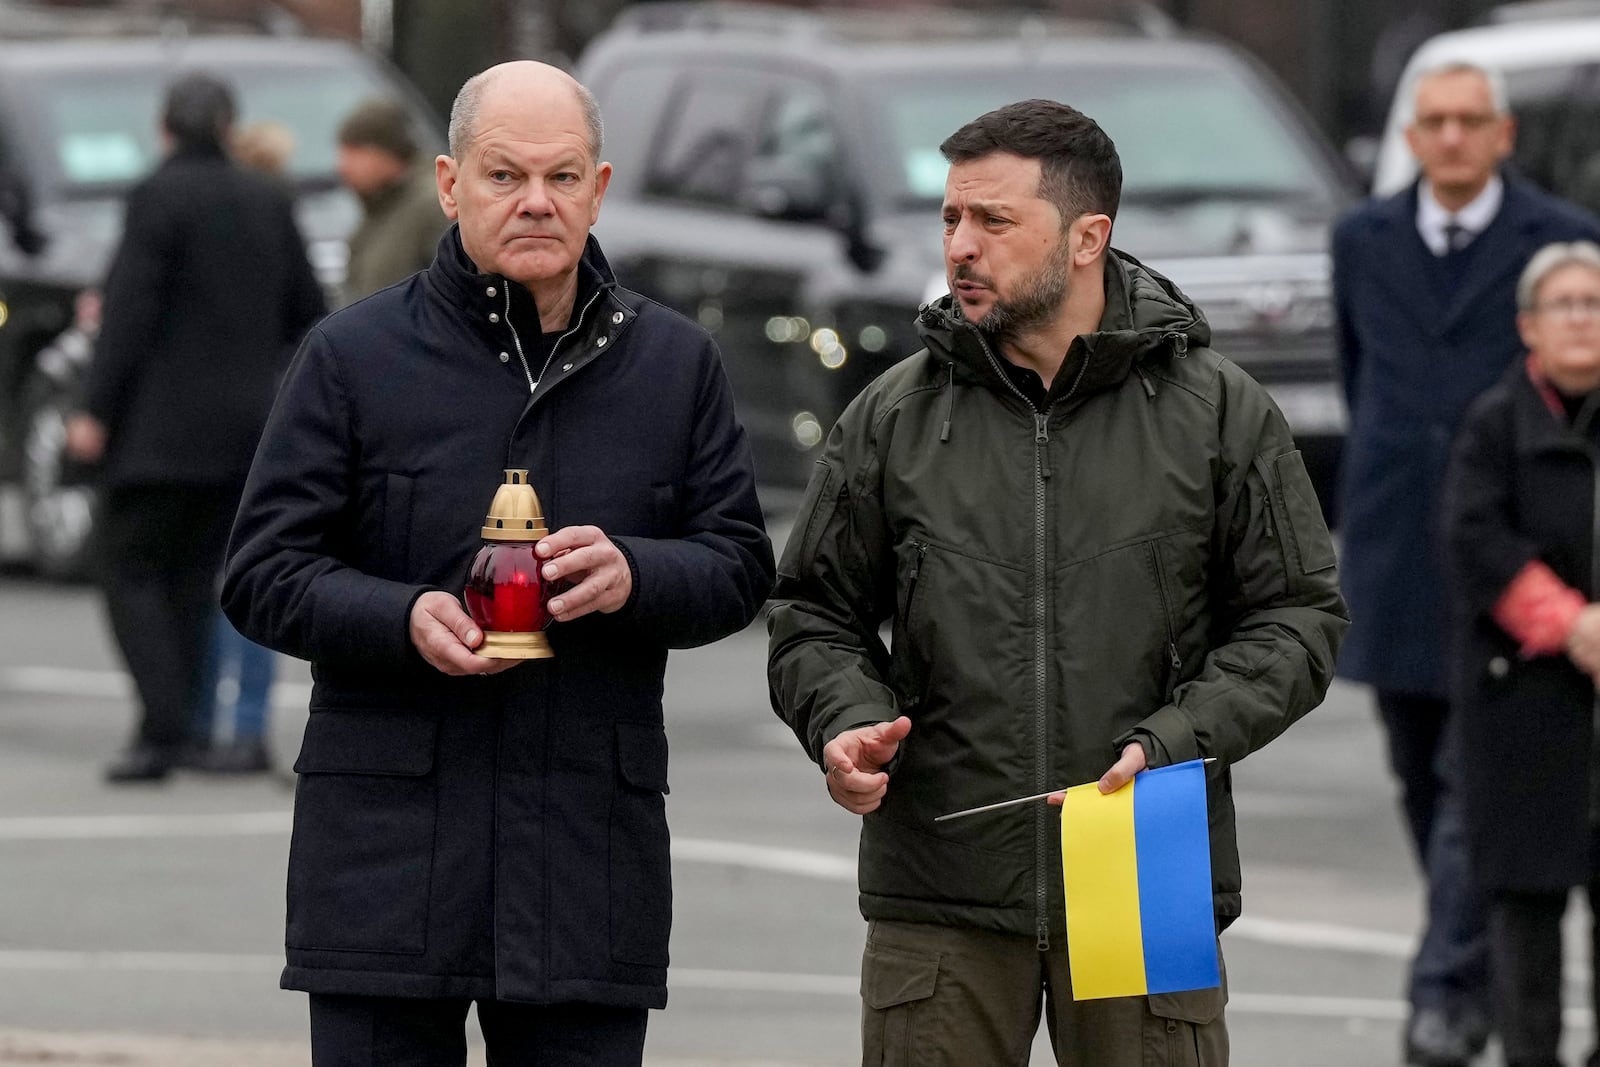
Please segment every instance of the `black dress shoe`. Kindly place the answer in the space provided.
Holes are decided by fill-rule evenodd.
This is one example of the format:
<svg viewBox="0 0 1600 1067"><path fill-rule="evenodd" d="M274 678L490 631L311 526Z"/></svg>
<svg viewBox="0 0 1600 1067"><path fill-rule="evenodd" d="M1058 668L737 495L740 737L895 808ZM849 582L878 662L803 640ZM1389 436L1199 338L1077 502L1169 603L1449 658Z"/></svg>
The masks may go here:
<svg viewBox="0 0 1600 1067"><path fill-rule="evenodd" d="M1405 1039L1405 1063L1414 1067L1467 1067L1474 1054L1468 1035L1454 1023L1444 1010L1435 1008L1422 1008L1414 1013L1407 1028Z"/></svg>
<svg viewBox="0 0 1600 1067"><path fill-rule="evenodd" d="M125 751L109 764L104 771L106 781L114 783L157 782L166 778L174 766L175 758L173 751L161 747L146 745L138 745Z"/></svg>
<svg viewBox="0 0 1600 1067"><path fill-rule="evenodd" d="M238 740L192 753L185 765L204 772L222 774L239 774L262 773L272 769L270 755L264 740L258 738Z"/></svg>

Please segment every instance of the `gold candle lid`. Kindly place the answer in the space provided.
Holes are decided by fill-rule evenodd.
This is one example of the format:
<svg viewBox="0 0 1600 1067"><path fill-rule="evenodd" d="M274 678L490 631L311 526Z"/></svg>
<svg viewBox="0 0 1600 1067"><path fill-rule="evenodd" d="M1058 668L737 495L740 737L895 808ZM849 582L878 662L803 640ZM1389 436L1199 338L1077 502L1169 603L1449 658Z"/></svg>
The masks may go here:
<svg viewBox="0 0 1600 1067"><path fill-rule="evenodd" d="M486 540L524 542L536 541L548 535L549 531L544 521L540 503L534 489L528 482L528 469L505 469L505 482L496 491L482 530L482 537Z"/></svg>

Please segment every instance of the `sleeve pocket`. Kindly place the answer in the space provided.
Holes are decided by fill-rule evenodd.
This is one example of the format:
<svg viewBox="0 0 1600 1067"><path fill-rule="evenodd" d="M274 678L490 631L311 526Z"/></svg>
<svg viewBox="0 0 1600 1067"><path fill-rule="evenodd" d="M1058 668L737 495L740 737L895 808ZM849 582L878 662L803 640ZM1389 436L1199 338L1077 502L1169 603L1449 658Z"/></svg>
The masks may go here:
<svg viewBox="0 0 1600 1067"><path fill-rule="evenodd" d="M786 546L778 570L780 576L791 579L802 578L811 571L818 544L837 505L839 495L836 472L826 459L818 459L799 509L791 538Z"/></svg>
<svg viewBox="0 0 1600 1067"><path fill-rule="evenodd" d="M340 710L313 710L308 721L300 754L293 768L297 774L355 774L418 777L428 774L433 769L438 721L435 715L398 712Z"/></svg>
<svg viewBox="0 0 1600 1067"><path fill-rule="evenodd" d="M660 726L648 723L620 723L615 726L619 773L623 781L637 789L664 794L670 793L667 776L668 758L668 744L664 729Z"/></svg>
<svg viewBox="0 0 1600 1067"><path fill-rule="evenodd" d="M1294 592L1318 583L1305 581L1308 576L1334 568L1336 555L1313 487L1300 451L1295 450L1273 458L1258 456L1253 463L1264 482L1273 526L1277 531L1289 589Z"/></svg>

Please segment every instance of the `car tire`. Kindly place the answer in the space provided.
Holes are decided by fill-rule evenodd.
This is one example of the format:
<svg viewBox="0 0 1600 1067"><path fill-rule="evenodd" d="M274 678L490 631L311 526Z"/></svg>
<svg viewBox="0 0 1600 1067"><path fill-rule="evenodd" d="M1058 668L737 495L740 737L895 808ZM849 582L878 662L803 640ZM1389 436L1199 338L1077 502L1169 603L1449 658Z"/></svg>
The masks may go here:
<svg viewBox="0 0 1600 1067"><path fill-rule="evenodd" d="M79 581L87 579L93 526L98 503L97 494L84 468L65 453L66 421L75 406L70 392L44 379L34 379L27 392L21 422L21 474L25 524L29 541L29 560L36 573L49 579Z"/></svg>

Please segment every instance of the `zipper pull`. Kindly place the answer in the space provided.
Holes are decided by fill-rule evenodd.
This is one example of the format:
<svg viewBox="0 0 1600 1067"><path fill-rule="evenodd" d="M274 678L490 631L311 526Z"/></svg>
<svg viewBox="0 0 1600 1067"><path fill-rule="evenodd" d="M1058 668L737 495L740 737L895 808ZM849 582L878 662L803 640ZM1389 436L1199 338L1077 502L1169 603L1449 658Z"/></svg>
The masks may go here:
<svg viewBox="0 0 1600 1067"><path fill-rule="evenodd" d="M1036 429L1034 440L1036 444L1044 444L1048 443L1048 436L1047 419L1046 415L1036 412L1034 416L1035 419Z"/></svg>
<svg viewBox="0 0 1600 1067"><path fill-rule="evenodd" d="M1181 671L1182 663L1176 647L1175 643L1169 642L1168 649L1172 668L1175 672Z"/></svg>
<svg viewBox="0 0 1600 1067"><path fill-rule="evenodd" d="M1036 949L1041 952L1048 951L1050 947L1050 942L1047 923L1042 918L1038 920L1036 931Z"/></svg>
<svg viewBox="0 0 1600 1067"><path fill-rule="evenodd" d="M919 542L915 545L917 550L915 560L909 575L909 581L915 582L919 576L920 568L927 550L926 545Z"/></svg>

